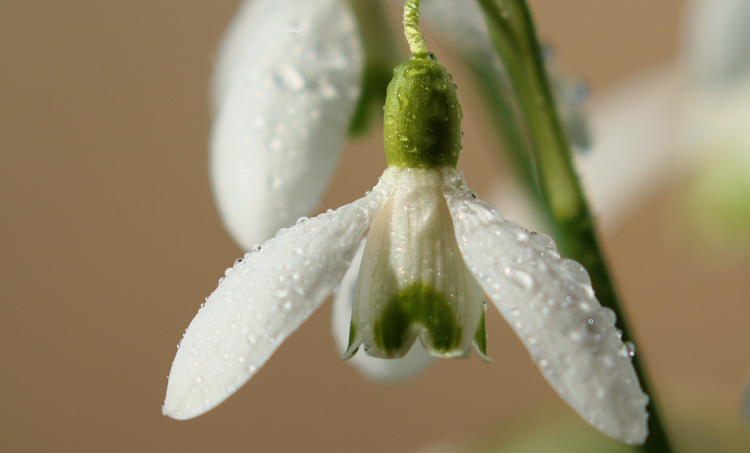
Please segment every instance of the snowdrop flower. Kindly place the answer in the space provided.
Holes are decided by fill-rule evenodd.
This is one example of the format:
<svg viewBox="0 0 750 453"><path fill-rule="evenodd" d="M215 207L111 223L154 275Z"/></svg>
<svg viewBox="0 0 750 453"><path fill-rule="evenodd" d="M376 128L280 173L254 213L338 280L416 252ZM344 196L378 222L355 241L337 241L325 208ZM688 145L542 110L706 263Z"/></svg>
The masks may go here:
<svg viewBox="0 0 750 453"><path fill-rule="evenodd" d="M280 228L291 225L298 217L310 215L317 206L334 170L362 90L365 54L356 20L349 4L343 0L249 0L242 3L225 35L216 57L211 89L211 97L214 116L210 148L210 174L215 200L225 228L240 247L247 250L271 237ZM513 99L506 99L511 92L504 70L491 42L479 7L474 0L432 0L425 3L425 18L444 31L448 41L470 64L484 68L497 83L491 88L497 93L487 99L499 99L508 104L500 107L512 110ZM369 377L381 380L397 380L421 371L432 359L417 346L406 360L369 360L364 354L356 357L350 362ZM352 291L340 291L336 299L334 318L334 334L343 348L348 335L348 315L352 305ZM573 103L563 101L565 117L580 132L579 110ZM506 136L524 130L510 114L504 119ZM344 288L353 287L357 277L356 266L343 283Z"/></svg>
<svg viewBox="0 0 750 453"><path fill-rule="evenodd" d="M175 419L191 419L215 407L248 381L286 338L319 307L341 281L366 233L368 238L362 258L351 321L348 347L343 358L363 353L385 359L403 357L417 341L433 357L467 357L473 351L486 358L483 297L486 293L522 340L547 381L583 417L606 434L633 444L643 443L647 434L646 396L641 389L631 361L631 349L621 341L612 310L600 307L587 274L579 263L561 258L552 240L504 220L498 211L471 192L456 165L461 149L461 110L451 76L425 48L417 27L416 1L410 0L405 9L405 30L414 57L396 68L386 98L384 138L388 167L373 190L357 201L309 220L305 217L235 262L187 329L174 360L163 411Z"/></svg>
<svg viewBox="0 0 750 453"><path fill-rule="evenodd" d="M693 219L711 220L714 234L719 234L723 216L706 215L705 208L715 209L727 204L726 192L715 189L729 185L728 175L739 175L731 179L740 187L750 176L750 136L747 132L747 119L750 115L750 49L746 44L750 38L750 3L744 0L692 0L686 3L680 52L676 61L646 71L593 99L590 118L594 145L592 152L578 157L583 180L603 227L614 226L656 186L694 172L697 177L693 179L699 192L707 185L702 175L711 178L713 172L701 172L702 168L716 168L732 160L733 172L713 181L722 182L709 193L703 192L704 202L693 205L700 208ZM743 193L735 190L733 198ZM689 197L694 191L689 189L686 193Z"/></svg>

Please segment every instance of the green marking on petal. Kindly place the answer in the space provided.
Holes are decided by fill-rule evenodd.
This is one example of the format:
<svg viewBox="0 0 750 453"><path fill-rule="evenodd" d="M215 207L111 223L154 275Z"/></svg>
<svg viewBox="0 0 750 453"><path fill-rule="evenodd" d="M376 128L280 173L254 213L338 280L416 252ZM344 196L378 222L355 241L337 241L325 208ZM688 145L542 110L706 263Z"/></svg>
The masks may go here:
<svg viewBox="0 0 750 453"><path fill-rule="evenodd" d="M440 353L447 353L458 347L461 343L463 329L458 323L452 308L444 296L439 292L422 283L414 283L401 291L388 302L383 311L380 319L374 323L374 340L378 347L387 354L395 356L405 353L404 348L413 337L412 326L419 325L429 333L431 342L431 348Z"/></svg>
<svg viewBox="0 0 750 453"><path fill-rule="evenodd" d="M475 333L474 340L477 347L483 356L487 356L486 346L487 348L486 340L485 319L485 315L484 311L483 311Z"/></svg>
<svg viewBox="0 0 750 453"><path fill-rule="evenodd" d="M353 318L350 322L350 329L348 343L347 349L351 348L357 336L357 325L355 324Z"/></svg>

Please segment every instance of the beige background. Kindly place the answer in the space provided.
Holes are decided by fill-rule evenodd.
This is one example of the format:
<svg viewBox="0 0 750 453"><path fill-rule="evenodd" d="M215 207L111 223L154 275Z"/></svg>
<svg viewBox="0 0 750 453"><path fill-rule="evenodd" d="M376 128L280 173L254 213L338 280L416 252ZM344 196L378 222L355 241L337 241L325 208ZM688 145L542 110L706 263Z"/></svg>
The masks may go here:
<svg viewBox="0 0 750 453"><path fill-rule="evenodd" d="M236 1L157 0L101 1L0 0L0 299L0 452L248 451L271 452L385 451L406 452L442 439L467 436L556 399L509 328L495 312L488 317L490 365L474 360L441 361L424 375L401 386L371 384L338 358L329 331L330 309L328 303L294 334L249 384L215 411L188 423L163 418L160 409L176 344L202 301L240 252L223 231L212 203L206 171L206 146L209 127L207 89L212 51L235 8ZM750 310L747 301L749 266L717 270L699 268L665 245L660 216L670 188L666 188L604 239L643 353L656 378L656 390L682 401L674 386L691 385L691 398L706 394L705 401L728 401L721 414L731 420L750 364ZM674 55L680 2L671 0L532 0L544 40L553 43L565 68L589 80L596 94L638 70ZM351 201L373 185L384 164L379 138L350 145L321 209ZM496 174L489 148L492 138L476 134L468 138L461 165L474 188L485 197ZM483 114L467 100L467 123ZM460 94L477 98L464 83Z"/></svg>

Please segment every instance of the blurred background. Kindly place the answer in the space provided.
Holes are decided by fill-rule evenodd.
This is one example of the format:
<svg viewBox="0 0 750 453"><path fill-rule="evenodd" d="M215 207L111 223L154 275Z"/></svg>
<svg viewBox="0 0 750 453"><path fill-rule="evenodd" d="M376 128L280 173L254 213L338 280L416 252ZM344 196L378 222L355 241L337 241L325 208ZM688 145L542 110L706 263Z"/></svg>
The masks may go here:
<svg viewBox="0 0 750 453"><path fill-rule="evenodd" d="M0 452L256 451L363 452L455 451L560 452L627 451L582 423L544 381L523 346L496 311L487 311L488 351L495 363L478 360L443 360L413 380L395 386L372 383L338 358L330 331L330 304L324 304L278 351L258 375L219 408L194 420L179 423L160 414L175 347L200 304L241 253L224 231L214 207L207 174L207 146L210 121L207 93L213 51L238 4L236 0L27 1L0 0L0 252ZM716 144L703 136L684 142L715 100L691 100L692 77L684 60L685 1L531 0L541 38L555 48L557 64L589 84L593 148L581 157L581 171L600 216L602 239L635 334L638 354L645 360L671 436L680 452L750 452L750 426L740 418L742 394L750 376L750 276L747 175L732 157L714 163L701 148L750 150L741 140ZM479 94L459 61L441 48L435 33L427 33L428 43L454 75L464 109L465 151L459 165L479 197L495 200L508 219L534 217L502 189L507 173ZM351 202L373 186L385 165L378 125L368 139L350 141L320 210ZM687 111L684 123L672 121ZM715 135L731 138L723 129Z"/></svg>

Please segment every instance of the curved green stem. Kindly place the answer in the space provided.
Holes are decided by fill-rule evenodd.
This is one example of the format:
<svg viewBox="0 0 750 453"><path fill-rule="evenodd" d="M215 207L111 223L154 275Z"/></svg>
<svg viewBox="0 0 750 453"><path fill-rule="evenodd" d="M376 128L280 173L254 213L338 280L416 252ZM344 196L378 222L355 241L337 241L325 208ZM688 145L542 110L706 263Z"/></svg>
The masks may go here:
<svg viewBox="0 0 750 453"><path fill-rule="evenodd" d="M410 48L411 53L415 56L422 55L427 53L424 37L422 35L419 26L419 6L420 0L406 0L404 8L403 22L404 26L404 33Z"/></svg>
<svg viewBox="0 0 750 453"><path fill-rule="evenodd" d="M623 332L623 339L633 339L626 317L618 298L596 235L594 221L573 165L569 144L565 131L559 118L551 88L545 69L530 10L524 0L477 0L484 12L490 34L497 51L503 61L521 105L521 109L529 126L539 185L547 208L558 225L565 253L580 262L589 272L598 298L602 304L614 310L618 318L618 326ZM638 450L651 453L672 453L661 419L656 399L651 391L644 365L638 355L633 362L644 391L651 394L650 415L650 435L645 444Z"/></svg>

